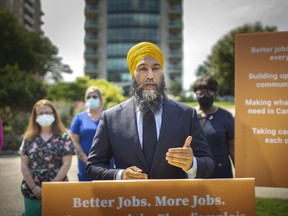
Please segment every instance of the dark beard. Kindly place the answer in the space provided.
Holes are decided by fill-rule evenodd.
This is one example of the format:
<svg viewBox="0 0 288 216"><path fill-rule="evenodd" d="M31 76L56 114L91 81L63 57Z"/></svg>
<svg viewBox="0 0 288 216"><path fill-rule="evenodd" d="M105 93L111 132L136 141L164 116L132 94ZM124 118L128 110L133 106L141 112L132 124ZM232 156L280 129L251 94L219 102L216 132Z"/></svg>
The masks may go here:
<svg viewBox="0 0 288 216"><path fill-rule="evenodd" d="M164 76L162 80L162 82L158 85L157 83L156 88L156 90L145 90L144 87L145 81L144 83L139 85L136 82L134 78L133 81L133 85L130 90L130 95L135 97L136 107L140 109L144 116L147 113L152 111L154 113L158 112L162 106L162 102L164 97L166 97L165 90L165 85Z"/></svg>

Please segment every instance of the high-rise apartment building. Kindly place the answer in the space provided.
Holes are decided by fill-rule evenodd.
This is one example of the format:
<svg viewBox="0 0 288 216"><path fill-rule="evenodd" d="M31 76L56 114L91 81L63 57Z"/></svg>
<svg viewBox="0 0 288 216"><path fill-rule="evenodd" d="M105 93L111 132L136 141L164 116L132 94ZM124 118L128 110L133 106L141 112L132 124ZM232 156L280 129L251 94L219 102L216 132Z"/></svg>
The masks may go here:
<svg viewBox="0 0 288 216"><path fill-rule="evenodd" d="M126 61L126 56L129 49L136 43L142 41L149 41L158 45L162 50L165 56L164 63L164 70L166 83L175 82L182 84L183 33L182 32L183 27L182 20L182 0L86 0L85 9L85 74L90 76L90 78L103 78L122 86L131 85L130 76Z"/></svg>
<svg viewBox="0 0 288 216"><path fill-rule="evenodd" d="M0 3L0 9L5 9L9 11L15 15L15 16L19 21L19 23L29 31L33 32L31 31L39 32L43 33L41 26L43 22L41 18L44 13L41 9L41 1L39 0L1 0Z"/></svg>

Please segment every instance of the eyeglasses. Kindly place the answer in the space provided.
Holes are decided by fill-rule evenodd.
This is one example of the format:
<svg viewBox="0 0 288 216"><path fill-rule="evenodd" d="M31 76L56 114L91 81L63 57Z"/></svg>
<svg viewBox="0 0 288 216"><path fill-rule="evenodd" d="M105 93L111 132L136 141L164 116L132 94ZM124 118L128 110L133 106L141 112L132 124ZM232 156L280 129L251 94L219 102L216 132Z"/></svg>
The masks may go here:
<svg viewBox="0 0 288 216"><path fill-rule="evenodd" d="M47 112L41 112L37 113L37 116L44 115L44 114L49 115L53 114L55 113L51 112L45 111Z"/></svg>
<svg viewBox="0 0 288 216"><path fill-rule="evenodd" d="M210 90L203 91L199 91L199 90L195 92L198 97L204 97L205 95L208 96L213 96L214 94L214 92Z"/></svg>
<svg viewBox="0 0 288 216"><path fill-rule="evenodd" d="M87 96L87 99L94 98L92 99L97 99L98 97L94 95L92 96Z"/></svg>

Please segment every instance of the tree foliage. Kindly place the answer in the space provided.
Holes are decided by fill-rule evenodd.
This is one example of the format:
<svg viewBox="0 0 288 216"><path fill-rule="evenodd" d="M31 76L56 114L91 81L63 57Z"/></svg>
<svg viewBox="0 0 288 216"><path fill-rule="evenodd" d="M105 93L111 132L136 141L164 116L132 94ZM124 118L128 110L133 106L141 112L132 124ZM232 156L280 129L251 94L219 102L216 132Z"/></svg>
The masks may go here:
<svg viewBox="0 0 288 216"><path fill-rule="evenodd" d="M183 88L182 90L182 84L179 82L175 81L171 81L169 84L169 93L175 96L180 96L182 92Z"/></svg>
<svg viewBox="0 0 288 216"><path fill-rule="evenodd" d="M45 96L46 91L45 78L49 77L51 81L57 82L62 80L62 72L71 73L70 67L61 63L61 58L57 56L58 50L47 37L36 32L30 32L20 25L14 15L5 10L0 10L0 30L1 28L0 40L0 107L10 107L12 111L22 109L30 109L37 100Z"/></svg>
<svg viewBox="0 0 288 216"><path fill-rule="evenodd" d="M42 98L46 95L45 84L41 82L37 82L33 76L30 76L26 73L20 70L17 65L11 66L8 65L4 68L0 68L1 79L0 84L0 103L1 101L0 107L8 107L16 112L22 110L30 110L32 106L37 98Z"/></svg>
<svg viewBox="0 0 288 216"><path fill-rule="evenodd" d="M103 95L104 103L104 108L108 108L117 104L121 102L125 99L122 93L122 89L114 85L114 84L103 79L89 79L89 77L78 77L75 82L67 83L58 83L54 85L49 87L47 96L50 100L67 101L71 102L76 101L84 101L85 93L86 89L90 86L94 86L98 87L101 91Z"/></svg>
<svg viewBox="0 0 288 216"><path fill-rule="evenodd" d="M0 67L4 67L7 65L13 65L18 64L19 70L29 72L35 75L37 74L43 80L45 75L49 73L53 74L49 77L56 81L61 81L62 77L61 73L73 73L68 65L62 64L61 58L57 56L58 52L57 47L52 44L50 40L39 32L30 32L20 25L15 17L9 12L5 10L0 10L0 27L1 31L0 38Z"/></svg>
<svg viewBox="0 0 288 216"><path fill-rule="evenodd" d="M208 56L207 60L203 64L199 66L196 72L197 76L207 75L211 75L216 78L219 84L220 88L220 92L225 95L234 95L234 88L235 84L234 80L235 76L234 70L235 60L235 36L238 34L250 33L261 32L273 32L277 30L277 26L263 26L259 21L254 24L246 24L231 31L227 34L222 37L212 48L212 54Z"/></svg>

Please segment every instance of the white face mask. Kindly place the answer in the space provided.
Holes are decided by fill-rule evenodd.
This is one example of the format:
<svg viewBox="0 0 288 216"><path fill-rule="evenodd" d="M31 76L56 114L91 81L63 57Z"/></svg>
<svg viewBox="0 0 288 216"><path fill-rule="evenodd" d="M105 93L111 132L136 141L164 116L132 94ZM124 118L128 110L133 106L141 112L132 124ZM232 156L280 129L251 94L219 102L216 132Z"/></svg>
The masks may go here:
<svg viewBox="0 0 288 216"><path fill-rule="evenodd" d="M91 98L86 102L86 106L90 108L91 109L97 109L99 107L100 103L100 102L99 98L93 99L95 98Z"/></svg>
<svg viewBox="0 0 288 216"><path fill-rule="evenodd" d="M45 115L41 115L36 118L36 122L41 126L43 127L47 127L51 125L55 120L54 115L44 114Z"/></svg>

